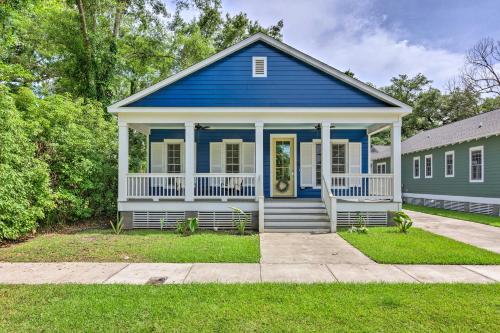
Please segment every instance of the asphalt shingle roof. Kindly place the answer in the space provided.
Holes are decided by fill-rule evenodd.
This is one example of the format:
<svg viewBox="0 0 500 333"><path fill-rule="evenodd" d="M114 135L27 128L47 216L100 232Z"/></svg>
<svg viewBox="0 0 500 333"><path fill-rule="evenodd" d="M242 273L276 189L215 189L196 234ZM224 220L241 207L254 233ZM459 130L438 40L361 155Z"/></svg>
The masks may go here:
<svg viewBox="0 0 500 333"><path fill-rule="evenodd" d="M471 140L500 134L500 109L484 113L459 121L419 133L402 142L402 154L406 154L418 151L449 145ZM390 146L372 146L372 160L390 157L391 153ZM374 154L374 148L378 151Z"/></svg>

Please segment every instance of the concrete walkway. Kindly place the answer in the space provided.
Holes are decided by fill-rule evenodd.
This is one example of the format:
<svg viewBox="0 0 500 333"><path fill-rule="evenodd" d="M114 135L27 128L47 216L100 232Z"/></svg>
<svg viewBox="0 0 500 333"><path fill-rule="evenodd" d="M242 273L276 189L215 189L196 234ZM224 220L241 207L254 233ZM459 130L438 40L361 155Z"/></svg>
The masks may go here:
<svg viewBox="0 0 500 333"><path fill-rule="evenodd" d="M367 264L374 263L373 261L347 242L337 234L333 233L312 234L310 233L260 233L261 263L268 264Z"/></svg>
<svg viewBox="0 0 500 333"><path fill-rule="evenodd" d="M409 211L405 211L414 221L415 226L440 235L465 243L491 251L498 253L500 253L500 228L492 226L450 218L427 214L419 212Z"/></svg>
<svg viewBox="0 0 500 333"><path fill-rule="evenodd" d="M45 284L50 283L111 284L115 283L124 284L171 284L194 283L244 283L277 282L311 283L324 282L343 282L434 283L454 282L473 283L489 283L500 282L500 265L494 266L432 265L383 265L374 263L366 264L202 264L108 263L0 263L0 284Z"/></svg>

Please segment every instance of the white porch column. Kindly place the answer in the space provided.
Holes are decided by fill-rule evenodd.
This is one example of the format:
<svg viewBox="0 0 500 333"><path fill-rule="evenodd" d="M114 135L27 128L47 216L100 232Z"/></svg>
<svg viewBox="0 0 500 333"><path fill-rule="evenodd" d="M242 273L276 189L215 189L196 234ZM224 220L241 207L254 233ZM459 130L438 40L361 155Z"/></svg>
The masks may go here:
<svg viewBox="0 0 500 333"><path fill-rule="evenodd" d="M118 142L119 146L118 153L118 201L127 201L127 176L129 169L129 163L128 159L129 149L128 124L126 122L118 121Z"/></svg>
<svg viewBox="0 0 500 333"><path fill-rule="evenodd" d="M392 149L391 160L391 171L394 177L393 182L393 201L400 203L402 202L401 189L401 121L392 123L391 134L391 145Z"/></svg>
<svg viewBox="0 0 500 333"><path fill-rule="evenodd" d="M321 125L321 170L322 178L325 177L330 188L331 186L331 160L330 153L331 155L330 142L331 138L330 133L331 122L322 122ZM323 179L322 182L323 185Z"/></svg>
<svg viewBox="0 0 500 333"><path fill-rule="evenodd" d="M194 175L195 171L194 158L194 122L186 122L185 125L185 201L194 201Z"/></svg>
<svg viewBox="0 0 500 333"><path fill-rule="evenodd" d="M257 193L257 196L263 195L263 130L264 125L263 122L256 122L255 125L255 171L258 183L256 185L259 190L262 191L261 193Z"/></svg>

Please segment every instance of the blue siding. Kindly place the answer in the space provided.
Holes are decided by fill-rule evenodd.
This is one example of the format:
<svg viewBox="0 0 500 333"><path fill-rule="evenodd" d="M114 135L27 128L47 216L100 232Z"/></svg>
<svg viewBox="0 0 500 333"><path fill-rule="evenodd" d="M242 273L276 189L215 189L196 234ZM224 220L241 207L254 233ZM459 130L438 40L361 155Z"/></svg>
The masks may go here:
<svg viewBox="0 0 500 333"><path fill-rule="evenodd" d="M265 197L270 197L270 181L271 177L270 162L270 134L278 134L283 133L292 134L296 134L297 138L296 147L297 156L296 154L297 192L297 198L319 198L321 194L319 189L307 188L300 188L300 181L301 174L300 167L300 142L310 142L314 139L321 139L321 134L319 130L310 129L312 130L264 130L264 191ZM362 142L362 172L368 172L368 138L365 130L331 130L331 139L347 139L351 142Z"/></svg>
<svg viewBox="0 0 500 333"><path fill-rule="evenodd" d="M197 172L202 173L206 173L210 172L210 142L221 142L225 139L241 139L245 142L255 142L255 130L248 130L236 129L234 130L202 130L196 131L195 135L195 139L197 147L197 164L196 168Z"/></svg>
<svg viewBox="0 0 500 333"><path fill-rule="evenodd" d="M206 67L127 106L152 107L211 107L224 106L249 107L382 107L388 104L309 65L262 42L257 42ZM252 78L252 56L267 56L268 66L268 75L264 78Z"/></svg>
<svg viewBox="0 0 500 333"><path fill-rule="evenodd" d="M297 150L296 160L297 184L297 197L302 198L320 198L320 190L309 188L300 189L300 142L310 142L314 139L320 139L320 131L315 129L305 130L285 130L270 129L264 131L264 193L266 197L270 197L270 134L276 134L283 133L296 134L297 138L296 146ZM235 129L233 130L200 130L195 132L195 137L197 154L196 159L197 163L195 172L206 173L210 172L210 151L209 142L220 142L224 139L241 139L245 142L255 142L255 130L249 130ZM331 135L332 139L347 139L351 142L362 142L362 173L368 172L368 138L365 130L354 130L332 130ZM178 129L152 129L150 136L150 142L160 142L166 139L184 139L184 130Z"/></svg>

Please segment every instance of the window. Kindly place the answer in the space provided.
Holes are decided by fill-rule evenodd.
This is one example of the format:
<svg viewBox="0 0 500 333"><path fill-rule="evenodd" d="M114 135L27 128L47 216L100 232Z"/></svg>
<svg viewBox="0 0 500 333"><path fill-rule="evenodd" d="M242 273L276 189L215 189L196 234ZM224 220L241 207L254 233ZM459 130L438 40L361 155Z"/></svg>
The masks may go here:
<svg viewBox="0 0 500 333"><path fill-rule="evenodd" d="M239 173L240 171L240 144L238 143L227 143L225 147L225 150L226 154L225 159L226 173Z"/></svg>
<svg viewBox="0 0 500 333"><path fill-rule="evenodd" d="M346 173L347 166L346 149L347 144L345 143L333 143L332 146L332 173L336 174L341 173Z"/></svg>
<svg viewBox="0 0 500 333"><path fill-rule="evenodd" d="M181 144L179 143L168 143L166 148L167 158L167 173L181 173Z"/></svg>
<svg viewBox="0 0 500 333"><path fill-rule="evenodd" d="M470 182L483 182L484 178L484 159L483 154L484 150L482 145L477 147L470 148L469 153L469 160L470 178Z"/></svg>
<svg viewBox="0 0 500 333"><path fill-rule="evenodd" d="M321 143L317 143L313 146L315 146L315 183L317 187L320 187L321 185Z"/></svg>
<svg viewBox="0 0 500 333"><path fill-rule="evenodd" d="M414 157L413 160L413 178L415 179L420 178L420 157Z"/></svg>
<svg viewBox="0 0 500 333"><path fill-rule="evenodd" d="M425 178L432 178L432 155L426 155L425 158Z"/></svg>
<svg viewBox="0 0 500 333"><path fill-rule="evenodd" d="M252 57L252 76L255 77L267 77L267 57Z"/></svg>
<svg viewBox="0 0 500 333"><path fill-rule="evenodd" d="M454 177L454 151L449 151L445 153L445 177Z"/></svg>
<svg viewBox="0 0 500 333"><path fill-rule="evenodd" d="M376 172L377 170L377 174L386 174L387 172L386 166L386 162L381 162L383 163L377 163L376 168L377 166Z"/></svg>

